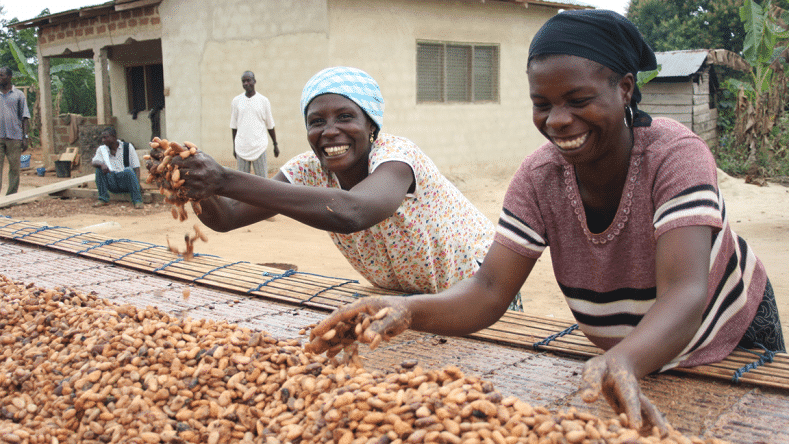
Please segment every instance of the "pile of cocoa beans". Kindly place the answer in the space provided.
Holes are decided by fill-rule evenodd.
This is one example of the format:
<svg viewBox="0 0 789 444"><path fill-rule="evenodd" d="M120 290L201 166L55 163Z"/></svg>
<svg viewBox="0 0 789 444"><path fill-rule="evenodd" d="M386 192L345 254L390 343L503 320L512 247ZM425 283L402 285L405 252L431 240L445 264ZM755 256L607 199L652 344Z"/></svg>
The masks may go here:
<svg viewBox="0 0 789 444"><path fill-rule="evenodd" d="M552 412L511 397L503 397L489 382L464 374L454 367L426 371L409 361L388 373L366 371L362 367L342 364L335 358L304 352L301 339L282 340L226 322L173 317L152 307L119 306L98 297L64 288L48 289L16 283L0 275L0 345L0 442L44 444L73 443L334 443L339 444L362 443L720 443L714 439L688 438L675 431L663 439L656 432L644 437L626 427L620 418L606 420L575 410Z"/></svg>

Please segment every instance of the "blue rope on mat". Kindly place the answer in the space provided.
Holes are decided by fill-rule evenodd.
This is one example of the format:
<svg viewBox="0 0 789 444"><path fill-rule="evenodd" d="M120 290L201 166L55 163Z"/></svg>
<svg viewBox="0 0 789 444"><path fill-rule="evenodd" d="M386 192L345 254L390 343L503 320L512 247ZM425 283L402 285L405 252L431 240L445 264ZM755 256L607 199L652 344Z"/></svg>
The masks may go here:
<svg viewBox="0 0 789 444"><path fill-rule="evenodd" d="M734 372L731 380L737 384L744 373L757 368L766 363L772 363L776 352L768 350L760 343L754 343L764 351L764 354L760 354L740 346L736 347L745 351L759 357L759 359L742 367Z"/></svg>
<svg viewBox="0 0 789 444"><path fill-rule="evenodd" d="M127 256L137 253L139 253L146 250L158 247L160 247L165 248L163 247L158 245L152 244L148 244L148 246L144 248L127 253L113 260L113 262L116 262L121 260Z"/></svg>
<svg viewBox="0 0 789 444"><path fill-rule="evenodd" d="M10 226L17 224L23 223L29 221L14 221L16 222L12 222L1 227L0 228L0 229L9 227ZM4 216L4 217L9 218L8 216Z"/></svg>
<svg viewBox="0 0 789 444"><path fill-rule="evenodd" d="M161 271L173 264L183 261L183 258L180 257L170 262L166 263L160 267L152 271L156 272Z"/></svg>
<svg viewBox="0 0 789 444"><path fill-rule="evenodd" d="M535 350L539 350L539 347L549 344L552 341L556 339L566 335L577 329L580 326L577 324L575 324L560 332L553 335L547 337L541 341L532 345Z"/></svg>
<svg viewBox="0 0 789 444"><path fill-rule="evenodd" d="M98 245L94 245L84 250L78 251L77 250L76 254L81 254L103 246L109 245L114 243L127 242L137 242L127 239L109 239L102 242L86 240L81 243L86 244L95 243Z"/></svg>
<svg viewBox="0 0 789 444"><path fill-rule="evenodd" d="M27 236L40 232L52 229L66 228L65 227L51 226L45 226L35 229L34 231L18 236L13 236L13 239L21 239ZM18 232L34 228L35 227L26 227L14 231L11 235L15 235Z"/></svg>
<svg viewBox="0 0 789 444"><path fill-rule="evenodd" d="M223 269L237 264L244 263L249 263L246 261L236 261L238 262L231 263L217 267L211 270L210 270L201 276L194 279L193 278L193 282L195 282L201 279L203 279L210 274L221 269Z"/></svg>
<svg viewBox="0 0 789 444"><path fill-rule="evenodd" d="M72 238L89 234L90 233L79 233L72 235L62 239L59 239L47 244L44 245L46 246L51 246L55 244Z"/></svg>
<svg viewBox="0 0 789 444"><path fill-rule="evenodd" d="M180 262L184 260L183 257L178 257L178 258L165 264L160 267L153 270L155 272L161 271L173 264ZM203 256L212 257L217 257L217 256L205 254L194 253L192 257L199 257Z"/></svg>
<svg viewBox="0 0 789 444"><path fill-rule="evenodd" d="M247 290L247 294L260 290L262 287L275 280L283 278L288 277L296 273L296 270L290 269L281 274L265 272L262 273L263 276L273 276L273 277L260 284L254 289Z"/></svg>
<svg viewBox="0 0 789 444"><path fill-rule="evenodd" d="M346 282L344 282L334 285L328 287L314 294L305 300L301 301L298 305L302 305L310 301L322 293L347 284L352 283L358 283L358 281L354 280L346 280ZM355 292L354 297L358 294L356 293ZM338 279L342 279L340 278L335 278Z"/></svg>

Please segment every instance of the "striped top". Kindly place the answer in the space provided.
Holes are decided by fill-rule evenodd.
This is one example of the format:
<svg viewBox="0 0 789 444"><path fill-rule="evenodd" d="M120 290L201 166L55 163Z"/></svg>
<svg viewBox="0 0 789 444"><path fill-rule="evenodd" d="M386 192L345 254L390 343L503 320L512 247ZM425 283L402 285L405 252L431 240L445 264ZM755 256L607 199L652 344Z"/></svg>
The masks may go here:
<svg viewBox="0 0 789 444"><path fill-rule="evenodd" d="M513 179L506 194L495 240L521 255L536 259L549 246L555 276L581 329L585 334L606 340L611 347L632 331L656 299L656 241L665 232L678 227L703 225L712 227L714 238L711 254L707 304L700 329L683 352L663 368L686 367L716 362L726 357L737 345L753 318L764 293L767 279L763 265L746 243L731 230L723 198L718 188L716 163L704 142L684 126L670 119L656 118L650 127L633 128L635 138L627 179L615 218L603 234L589 232L573 169L548 142L526 158Z"/></svg>

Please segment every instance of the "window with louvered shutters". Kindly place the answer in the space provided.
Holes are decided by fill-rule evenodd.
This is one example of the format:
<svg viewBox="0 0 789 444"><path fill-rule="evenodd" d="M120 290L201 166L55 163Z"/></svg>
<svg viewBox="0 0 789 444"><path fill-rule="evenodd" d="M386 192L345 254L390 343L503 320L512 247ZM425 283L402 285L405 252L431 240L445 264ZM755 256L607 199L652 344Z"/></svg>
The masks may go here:
<svg viewBox="0 0 789 444"><path fill-rule="evenodd" d="M474 64L473 68L474 78L474 101L498 101L498 53L496 47L486 47L478 46L474 48Z"/></svg>
<svg viewBox="0 0 789 444"><path fill-rule="evenodd" d="M447 74L446 78L447 92L447 101L452 101L467 102L471 101L470 87L471 81L470 75L471 67L470 61L471 47L467 46L446 45Z"/></svg>
<svg viewBox="0 0 789 444"><path fill-rule="evenodd" d="M498 101L499 70L498 47L491 45L475 45L451 43L417 42L417 103L436 102L493 102Z"/></svg>
<svg viewBox="0 0 789 444"><path fill-rule="evenodd" d="M439 44L434 44L420 43L417 47L417 102L439 102L443 101L444 93L443 87L444 81L444 66L443 45Z"/></svg>

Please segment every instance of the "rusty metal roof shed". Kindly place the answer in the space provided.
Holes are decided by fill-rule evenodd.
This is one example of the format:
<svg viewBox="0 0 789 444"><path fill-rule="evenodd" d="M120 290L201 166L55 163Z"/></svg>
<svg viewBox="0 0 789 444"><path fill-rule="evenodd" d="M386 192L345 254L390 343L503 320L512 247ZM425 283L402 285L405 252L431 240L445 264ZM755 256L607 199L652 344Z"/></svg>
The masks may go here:
<svg viewBox="0 0 789 444"><path fill-rule="evenodd" d="M708 57L709 50L703 49L695 50L683 50L663 52L656 52L657 63L661 68L658 78L673 77L686 77L696 73L701 69Z"/></svg>

